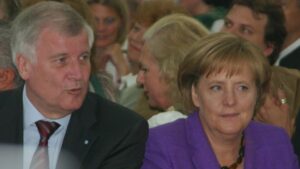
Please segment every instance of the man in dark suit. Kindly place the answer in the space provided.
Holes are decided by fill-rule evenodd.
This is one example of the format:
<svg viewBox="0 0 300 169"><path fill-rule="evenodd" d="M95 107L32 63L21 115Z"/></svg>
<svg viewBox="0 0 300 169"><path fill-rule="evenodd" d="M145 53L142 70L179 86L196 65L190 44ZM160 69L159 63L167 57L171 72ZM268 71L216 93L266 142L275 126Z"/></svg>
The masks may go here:
<svg viewBox="0 0 300 169"><path fill-rule="evenodd" d="M15 163L20 162L20 168L29 169L43 160L49 169L61 168L104 169L115 169L140 168L144 153L144 145L146 140L148 128L146 121L131 111L116 104L88 92L88 84L90 72L90 53L93 41L93 31L83 18L70 7L62 3L48 1L37 4L21 12L14 21L12 27L12 45L13 60L21 76L25 82L24 86L15 90L7 91L0 94L0 143L22 145L22 152L13 158ZM76 161L71 165L61 165L65 162L61 152L68 152ZM43 156L39 156L40 149L45 150ZM45 131L48 135L46 141L43 139ZM38 123L42 120L42 128Z"/></svg>
<svg viewBox="0 0 300 169"><path fill-rule="evenodd" d="M300 16L300 0L282 0L282 5L285 16L285 26L287 30L287 36L283 45L283 47L278 59L277 58L276 64L284 67L293 68L300 70L300 23L299 19L294 19Z"/></svg>

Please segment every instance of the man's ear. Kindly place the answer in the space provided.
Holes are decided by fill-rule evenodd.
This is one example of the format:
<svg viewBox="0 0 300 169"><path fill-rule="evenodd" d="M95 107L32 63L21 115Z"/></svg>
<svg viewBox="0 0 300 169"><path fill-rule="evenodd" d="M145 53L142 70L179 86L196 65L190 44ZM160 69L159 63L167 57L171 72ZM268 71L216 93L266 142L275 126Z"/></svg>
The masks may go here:
<svg viewBox="0 0 300 169"><path fill-rule="evenodd" d="M16 57L16 66L22 79L26 80L27 79L29 78L30 72L31 63L29 59L24 56L20 54L19 53Z"/></svg>
<svg viewBox="0 0 300 169"><path fill-rule="evenodd" d="M268 57L273 53L274 49L274 44L270 43L268 43L267 42L266 47L263 51L264 55L267 57Z"/></svg>

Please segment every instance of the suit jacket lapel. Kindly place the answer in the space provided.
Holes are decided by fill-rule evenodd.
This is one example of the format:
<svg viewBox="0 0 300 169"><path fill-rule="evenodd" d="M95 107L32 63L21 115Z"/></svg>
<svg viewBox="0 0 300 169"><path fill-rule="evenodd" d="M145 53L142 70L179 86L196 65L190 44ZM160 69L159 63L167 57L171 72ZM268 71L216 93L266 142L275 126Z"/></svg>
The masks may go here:
<svg viewBox="0 0 300 169"><path fill-rule="evenodd" d="M22 93L22 89L24 88L19 88L19 89L12 91L11 96L13 97L9 97L3 102L7 102L5 104L0 110L2 117L1 119L0 117L0 142L3 143L14 144L18 144L22 145L23 141L23 110Z"/></svg>
<svg viewBox="0 0 300 169"><path fill-rule="evenodd" d="M78 110L72 113L71 117L63 143L62 147L62 151L66 151L74 155L78 163L81 164L86 156L87 152L90 150L91 146L96 139L97 139L98 135L99 132L95 131L93 131L92 127L96 120L95 114L96 110L96 101L92 99L91 99L87 96L81 108ZM78 166L77 164L76 168L80 168L79 164ZM64 158L60 158L60 162Z"/></svg>
<svg viewBox="0 0 300 169"><path fill-rule="evenodd" d="M219 169L220 167L214 154L202 127L202 125L199 119L198 114L197 112L196 112L188 118L187 123L187 129L186 131L188 139L187 139L192 151L192 160L195 167L196 168L204 168L215 169Z"/></svg>
<svg viewBox="0 0 300 169"><path fill-rule="evenodd" d="M10 96L6 98L6 100L1 101L4 106L0 108L0 113L2 116L2 118L0 118L0 147L2 143L3 144L12 144L12 146L10 147L4 147L9 149L7 153L5 154L6 160L13 156L13 165L12 163L8 164L11 168L22 168L23 162L23 150L22 146L23 142L23 108L22 95L22 91L23 87L13 91L10 91ZM7 161L3 161L2 165L4 165L4 167Z"/></svg>

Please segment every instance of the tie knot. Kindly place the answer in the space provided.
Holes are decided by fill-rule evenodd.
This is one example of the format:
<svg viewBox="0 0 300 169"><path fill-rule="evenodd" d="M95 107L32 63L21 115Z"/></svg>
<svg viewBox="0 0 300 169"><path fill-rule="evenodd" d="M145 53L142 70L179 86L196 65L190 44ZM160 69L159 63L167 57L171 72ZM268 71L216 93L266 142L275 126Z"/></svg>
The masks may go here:
<svg viewBox="0 0 300 169"><path fill-rule="evenodd" d="M45 139L48 140L49 138L55 131L55 130L61 125L55 122L51 122L40 120L36 122L35 122L41 137L41 139Z"/></svg>

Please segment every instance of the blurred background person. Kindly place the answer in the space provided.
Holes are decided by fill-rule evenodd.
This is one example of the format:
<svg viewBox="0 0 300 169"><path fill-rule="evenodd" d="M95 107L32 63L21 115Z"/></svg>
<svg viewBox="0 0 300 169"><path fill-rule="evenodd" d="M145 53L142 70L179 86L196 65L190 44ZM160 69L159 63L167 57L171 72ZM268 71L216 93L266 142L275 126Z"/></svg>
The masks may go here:
<svg viewBox="0 0 300 169"><path fill-rule="evenodd" d="M127 57L129 62L130 68L131 73L126 76L122 77L122 81L125 83L125 87L120 93L119 104L123 105L136 111L146 119L150 118L154 114L158 113L159 111L150 108L144 95L143 94L143 89L136 83L136 79L139 68L139 64L140 54L142 47L144 43L143 36L145 31L153 24L158 20L163 17L175 13L180 13L187 14L186 10L171 0L163 0L165 1L157 0L149 0L140 3L138 7L134 16L134 22L128 34L128 44Z"/></svg>
<svg viewBox="0 0 300 169"><path fill-rule="evenodd" d="M225 23L222 31L234 34L248 40L258 46L269 60L271 64L275 62L274 61L278 56L286 36L286 30L284 26L284 15L280 4L275 0L254 0L250 1L240 0L234 0L233 4L225 18ZM285 128L290 136L293 134L295 117L300 109L300 73L299 71L276 66L271 66L272 72L271 83L266 101L259 112L256 115L256 120L275 125Z"/></svg>
<svg viewBox="0 0 300 169"><path fill-rule="evenodd" d="M16 68L13 63L12 59L12 55L10 45L10 40L11 36L10 27L8 23L3 21L0 21L0 91L2 91L16 88L22 84L23 83L20 77Z"/></svg>
<svg viewBox="0 0 300 169"><path fill-rule="evenodd" d="M88 3L96 23L95 42L95 55L92 59L92 64L93 62L95 70L100 70L108 72L112 76L115 87L121 89L123 86L122 80L121 78L129 73L130 73L129 64L122 48L122 46L126 38L128 32L129 22L129 16L127 4L124 0L87 0Z"/></svg>
<svg viewBox="0 0 300 169"><path fill-rule="evenodd" d="M273 126L253 121L252 119L263 100L268 87L270 76L270 66L260 49L251 43L239 37L224 33L218 33L203 37L200 41L196 42L180 66L178 73L178 83L183 95L182 99L185 103L187 109L193 112L187 119L181 119L171 123L150 129L148 140L146 146L146 153L142 169L217 169L250 169L254 168L273 169L299 169L298 162L294 153L292 147L289 137L283 129Z"/></svg>
<svg viewBox="0 0 300 169"><path fill-rule="evenodd" d="M300 52L300 23L299 19L295 19L300 16L300 0L281 0L282 5L285 16L285 26L287 30L287 36L284 42L282 50L279 57L276 62L276 65L284 66L285 67L299 69L300 71L300 58L299 60Z"/></svg>
<svg viewBox="0 0 300 169"><path fill-rule="evenodd" d="M194 43L202 37L208 34L208 30L203 25L193 18L182 14L172 14L162 18L155 23L145 32L144 37L145 42L141 52L140 62L141 66L137 78L137 82L142 85L149 105L163 112L155 115L148 119L149 127L153 127L170 122L180 118L185 118L187 112L183 109L182 100L177 85L177 74L180 63L181 63L192 45Z"/></svg>
<svg viewBox="0 0 300 169"><path fill-rule="evenodd" d="M20 4L19 0L0 0L0 20L8 21L12 21L18 13L19 12Z"/></svg>

